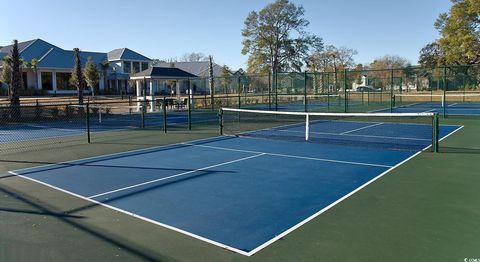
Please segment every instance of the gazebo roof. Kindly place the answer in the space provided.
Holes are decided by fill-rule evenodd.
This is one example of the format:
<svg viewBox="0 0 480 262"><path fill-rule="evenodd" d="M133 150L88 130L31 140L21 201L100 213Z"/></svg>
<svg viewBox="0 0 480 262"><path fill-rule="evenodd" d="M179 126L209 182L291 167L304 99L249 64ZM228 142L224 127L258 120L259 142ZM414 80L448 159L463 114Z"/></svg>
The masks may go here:
<svg viewBox="0 0 480 262"><path fill-rule="evenodd" d="M141 72L135 74L130 77L132 79L154 78L155 79L182 79L193 78L198 77L195 75L187 72L183 70L177 68L163 67L151 67Z"/></svg>

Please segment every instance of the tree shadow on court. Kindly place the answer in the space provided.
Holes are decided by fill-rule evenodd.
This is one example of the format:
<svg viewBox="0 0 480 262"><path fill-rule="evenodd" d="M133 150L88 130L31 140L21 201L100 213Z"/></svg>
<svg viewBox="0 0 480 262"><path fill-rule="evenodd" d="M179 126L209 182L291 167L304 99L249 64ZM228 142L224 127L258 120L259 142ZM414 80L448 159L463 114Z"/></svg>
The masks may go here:
<svg viewBox="0 0 480 262"><path fill-rule="evenodd" d="M130 197L146 193L166 187L175 184L194 179L198 179L204 176L213 175L217 173L221 173L224 174L228 171L203 170L185 176L181 176L173 178L167 181L160 181L152 183L149 187L144 185L140 188L136 190L126 189L124 193L120 193L113 197L110 193L108 196L108 199L102 200L97 200L103 204L108 204ZM71 214L85 210L93 207L100 206L96 203L91 204L78 208L67 211ZM235 173L233 170L227 173Z"/></svg>
<svg viewBox="0 0 480 262"><path fill-rule="evenodd" d="M102 241L106 242L135 256L139 259L150 261L168 261L172 258L162 257L154 257L145 253L135 248L121 240L113 238L107 234L94 229L93 227L80 222L80 221L86 217L82 216L71 215L71 212L60 211L56 211L55 208L50 207L39 201L30 199L22 193L17 193L12 190L9 190L4 187L0 187L0 192L13 198L18 201L31 207L31 209L0 208L0 212L22 213L45 216L51 216L61 221L66 224L84 232Z"/></svg>

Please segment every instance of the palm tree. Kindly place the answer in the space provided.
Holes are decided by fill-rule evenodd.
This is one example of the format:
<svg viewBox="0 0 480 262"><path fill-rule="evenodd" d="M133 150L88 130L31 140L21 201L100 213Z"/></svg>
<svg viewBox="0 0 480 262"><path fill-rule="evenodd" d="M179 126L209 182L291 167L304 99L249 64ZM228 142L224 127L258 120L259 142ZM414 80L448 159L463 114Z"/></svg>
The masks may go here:
<svg viewBox="0 0 480 262"><path fill-rule="evenodd" d="M107 72L110 66L109 62L107 61L103 61L98 65L100 65L100 69L101 69L104 82L104 90L108 89L107 88Z"/></svg>
<svg viewBox="0 0 480 262"><path fill-rule="evenodd" d="M36 84L37 88L39 88L38 85L38 77L37 72L39 60L35 58L33 58L30 63L31 67L32 68L33 68L35 76L35 86Z"/></svg>

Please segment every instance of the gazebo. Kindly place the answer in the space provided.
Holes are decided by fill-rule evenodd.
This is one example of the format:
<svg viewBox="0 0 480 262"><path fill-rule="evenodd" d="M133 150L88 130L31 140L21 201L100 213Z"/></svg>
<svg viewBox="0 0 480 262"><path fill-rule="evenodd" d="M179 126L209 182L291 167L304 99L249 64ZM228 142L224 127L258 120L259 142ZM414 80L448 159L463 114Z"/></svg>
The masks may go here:
<svg viewBox="0 0 480 262"><path fill-rule="evenodd" d="M189 80L198 76L177 68L163 67L151 67L143 71L130 76L130 80L135 80L137 101L142 101L146 100L150 101L151 105L150 109L154 111L154 106L155 96L160 95L162 96L175 97L178 101L181 97L181 93L190 94L189 87ZM173 85L176 88L172 88Z"/></svg>

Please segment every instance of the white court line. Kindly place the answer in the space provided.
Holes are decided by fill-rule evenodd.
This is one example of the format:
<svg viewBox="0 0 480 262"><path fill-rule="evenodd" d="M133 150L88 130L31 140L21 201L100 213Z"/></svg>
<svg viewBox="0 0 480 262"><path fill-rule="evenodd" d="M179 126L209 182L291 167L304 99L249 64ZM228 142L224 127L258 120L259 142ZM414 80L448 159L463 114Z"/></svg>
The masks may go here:
<svg viewBox="0 0 480 262"><path fill-rule="evenodd" d="M200 171L202 171L217 167L226 165L246 160L258 157L266 154L264 153L259 153L259 154L234 160L221 163L193 170L166 177L153 180L141 183L136 184L126 187L121 188L98 194L86 197L90 199L105 195L122 191L138 187L157 182L173 178L182 176Z"/></svg>
<svg viewBox="0 0 480 262"><path fill-rule="evenodd" d="M214 149L218 149L222 150L240 152L259 154L291 158L310 160L328 162L355 165L369 166L387 168L391 168L392 166L380 164L365 163L359 162L346 161L330 159L319 158L291 155L274 153L255 151L238 149L222 147L204 145L200 145L188 143L182 143L185 145Z"/></svg>
<svg viewBox="0 0 480 262"><path fill-rule="evenodd" d="M367 135L347 134L330 133L326 132L310 132L311 134L330 135L345 136L360 137L379 138L393 139L402 140L406 140L425 141L431 141L431 139L414 138L402 137L397 137L381 136ZM305 133L305 132L298 131L282 130L276 130L280 132Z"/></svg>
<svg viewBox="0 0 480 262"><path fill-rule="evenodd" d="M375 123L377 124L373 124L359 128L355 129L340 133L342 135L350 133L361 130L376 126L378 126L383 124L385 123Z"/></svg>

